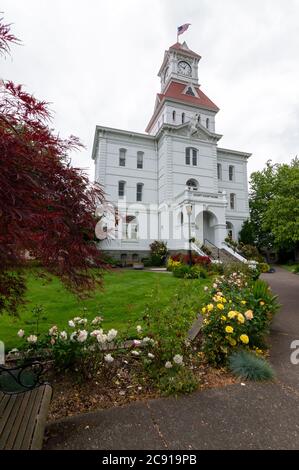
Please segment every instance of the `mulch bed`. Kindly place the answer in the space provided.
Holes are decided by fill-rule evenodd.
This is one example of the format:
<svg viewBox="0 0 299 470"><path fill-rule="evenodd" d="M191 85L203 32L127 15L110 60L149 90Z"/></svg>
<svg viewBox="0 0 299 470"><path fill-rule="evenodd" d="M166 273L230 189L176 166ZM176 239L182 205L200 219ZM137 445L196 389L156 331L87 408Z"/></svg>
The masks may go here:
<svg viewBox="0 0 299 470"><path fill-rule="evenodd" d="M134 401L151 399L160 397L161 394L155 385L145 374L140 360L126 355L122 358L118 358L114 363L103 367L96 376L88 379L83 379L79 382L74 382L73 373L64 371L60 376L50 370L47 378L53 386L54 393L49 413L49 420L52 421L79 414L106 408L121 406ZM200 352L195 353L195 358L191 366L199 382L198 389L203 390L209 388L220 387L239 382L238 380L224 369L215 369L205 363ZM197 346L193 348L197 351Z"/></svg>

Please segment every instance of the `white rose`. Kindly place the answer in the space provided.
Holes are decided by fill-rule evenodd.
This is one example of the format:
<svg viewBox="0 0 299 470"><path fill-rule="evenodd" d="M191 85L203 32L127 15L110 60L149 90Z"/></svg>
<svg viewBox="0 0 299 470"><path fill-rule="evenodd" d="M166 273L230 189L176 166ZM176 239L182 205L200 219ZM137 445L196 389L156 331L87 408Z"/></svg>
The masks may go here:
<svg viewBox="0 0 299 470"><path fill-rule="evenodd" d="M70 337L71 342L72 341L75 341L77 334L76 332L73 332Z"/></svg>
<svg viewBox="0 0 299 470"><path fill-rule="evenodd" d="M150 353L148 353L148 357L151 359L153 359L155 357L154 354Z"/></svg>
<svg viewBox="0 0 299 470"><path fill-rule="evenodd" d="M102 322L103 320L103 318L99 316L98 316L94 318L91 323L92 325L96 325Z"/></svg>
<svg viewBox="0 0 299 470"><path fill-rule="evenodd" d="M81 343L86 341L86 340L88 336L88 332L85 330L79 330L79 332L77 336L77 341Z"/></svg>
<svg viewBox="0 0 299 470"><path fill-rule="evenodd" d="M63 340L67 340L67 336L68 336L66 331L62 331L60 334L60 338Z"/></svg>
<svg viewBox="0 0 299 470"><path fill-rule="evenodd" d="M140 346L141 345L141 341L139 340L134 339L133 342L134 346Z"/></svg>
<svg viewBox="0 0 299 470"><path fill-rule="evenodd" d="M107 335L102 333L103 332L99 333L96 337L96 338L98 342L98 343L103 344L107 342Z"/></svg>
<svg viewBox="0 0 299 470"><path fill-rule="evenodd" d="M172 363L169 361L168 360L165 364L165 368L169 369L172 368Z"/></svg>
<svg viewBox="0 0 299 470"><path fill-rule="evenodd" d="M142 341L143 344L148 344L146 343L151 342L151 339L148 337L144 337Z"/></svg>
<svg viewBox="0 0 299 470"><path fill-rule="evenodd" d="M116 331L118 330L112 329L110 331L109 329L107 336L108 342L112 341L117 335L118 332Z"/></svg>
<svg viewBox="0 0 299 470"><path fill-rule="evenodd" d="M17 334L21 339L24 335L25 333L25 331L23 329L20 329Z"/></svg>
<svg viewBox="0 0 299 470"><path fill-rule="evenodd" d="M79 320L78 323L79 324L85 324L89 321L85 318L83 318Z"/></svg>
<svg viewBox="0 0 299 470"><path fill-rule="evenodd" d="M182 365L183 363L183 356L179 354L178 354L173 357L173 361L178 365Z"/></svg>
<svg viewBox="0 0 299 470"><path fill-rule="evenodd" d="M208 286L205 286L204 289L204 291L208 291L209 290Z"/></svg>
<svg viewBox="0 0 299 470"><path fill-rule="evenodd" d="M29 335L31 336L27 337L27 340L28 342L33 344L37 342L37 336L35 335Z"/></svg>
<svg viewBox="0 0 299 470"><path fill-rule="evenodd" d="M103 331L102 329L99 330L93 330L90 334L91 337L96 337L104 332Z"/></svg>
<svg viewBox="0 0 299 470"><path fill-rule="evenodd" d="M57 334L58 329L56 325L55 325L49 329L49 335L51 336Z"/></svg>
<svg viewBox="0 0 299 470"><path fill-rule="evenodd" d="M114 359L111 354L107 354L104 356L104 360L108 363L112 363L114 360Z"/></svg>
<svg viewBox="0 0 299 470"><path fill-rule="evenodd" d="M138 351L134 350L133 352L132 350L132 355L137 356L139 356L140 353Z"/></svg>
<svg viewBox="0 0 299 470"><path fill-rule="evenodd" d="M75 327L75 324L73 320L70 320L68 323L69 326L73 328Z"/></svg>

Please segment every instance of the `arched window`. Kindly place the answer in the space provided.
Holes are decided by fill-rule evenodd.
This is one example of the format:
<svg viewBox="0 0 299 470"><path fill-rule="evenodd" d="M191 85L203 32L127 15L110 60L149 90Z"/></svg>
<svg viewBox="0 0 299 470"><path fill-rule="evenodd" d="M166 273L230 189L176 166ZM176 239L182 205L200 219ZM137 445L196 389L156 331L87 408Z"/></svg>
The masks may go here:
<svg viewBox="0 0 299 470"><path fill-rule="evenodd" d="M190 165L192 161L192 165L194 166L197 166L198 155L198 151L196 148L188 147L185 150L185 161L186 165Z"/></svg>
<svg viewBox="0 0 299 470"><path fill-rule="evenodd" d="M222 166L219 162L217 165L217 174L218 180L221 180L222 178Z"/></svg>
<svg viewBox="0 0 299 470"><path fill-rule="evenodd" d="M144 187L143 183L137 183L136 188L136 198L137 202L141 202L143 197L143 185Z"/></svg>
<svg viewBox="0 0 299 470"><path fill-rule="evenodd" d="M137 154L137 167L138 169L142 169L143 167L143 160L144 152L140 151L138 151Z"/></svg>
<svg viewBox="0 0 299 470"><path fill-rule="evenodd" d="M126 149L122 148L120 149L119 150L119 166L125 166L126 164Z"/></svg>
<svg viewBox="0 0 299 470"><path fill-rule="evenodd" d="M172 119L174 123L176 120L176 112L174 109L172 113Z"/></svg>
<svg viewBox="0 0 299 470"><path fill-rule="evenodd" d="M189 179L186 183L186 187L187 185L188 189L193 190L197 190L198 188L198 183L197 181L193 179Z"/></svg>
<svg viewBox="0 0 299 470"><path fill-rule="evenodd" d="M236 195L233 193L231 193L230 196L230 208L231 210L235 210L236 208Z"/></svg>
<svg viewBox="0 0 299 470"><path fill-rule="evenodd" d="M206 128L209 129L209 118L207 118L206 121Z"/></svg>
<svg viewBox="0 0 299 470"><path fill-rule="evenodd" d="M185 122L185 113L182 113L182 124L186 123Z"/></svg>
<svg viewBox="0 0 299 470"><path fill-rule="evenodd" d="M118 194L119 198L124 198L125 194L125 188L126 182L124 181L119 181L118 184Z"/></svg>
<svg viewBox="0 0 299 470"><path fill-rule="evenodd" d="M235 171L234 170L234 166L230 165L229 168L229 181L234 181L234 175Z"/></svg>

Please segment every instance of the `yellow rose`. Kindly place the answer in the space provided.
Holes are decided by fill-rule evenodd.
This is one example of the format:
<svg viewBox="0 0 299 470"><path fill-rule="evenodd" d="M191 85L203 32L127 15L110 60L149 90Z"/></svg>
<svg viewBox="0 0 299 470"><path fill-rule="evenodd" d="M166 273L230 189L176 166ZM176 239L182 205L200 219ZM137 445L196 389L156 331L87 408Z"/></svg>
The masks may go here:
<svg viewBox="0 0 299 470"><path fill-rule="evenodd" d="M260 300L260 305L263 306L265 305L265 302L261 301Z"/></svg>
<svg viewBox="0 0 299 470"><path fill-rule="evenodd" d="M247 320L252 320L253 318L253 314L252 310L249 310L245 312L245 316Z"/></svg>
<svg viewBox="0 0 299 470"><path fill-rule="evenodd" d="M209 312L213 310L214 307L213 304L208 304L207 307L207 309Z"/></svg>
<svg viewBox="0 0 299 470"><path fill-rule="evenodd" d="M222 302L225 303L228 301L223 297L222 298Z"/></svg>
<svg viewBox="0 0 299 470"><path fill-rule="evenodd" d="M217 306L217 307L219 310L223 310L224 308L223 304L218 303Z"/></svg>
<svg viewBox="0 0 299 470"><path fill-rule="evenodd" d="M230 311L228 314L228 318L232 319L236 317L237 316L237 312L233 311Z"/></svg>
<svg viewBox="0 0 299 470"><path fill-rule="evenodd" d="M203 307L202 309L202 313L205 314L206 312L206 307Z"/></svg>
<svg viewBox="0 0 299 470"><path fill-rule="evenodd" d="M228 333L230 334L233 333L234 330L232 326L226 326L225 330L227 334Z"/></svg>
<svg viewBox="0 0 299 470"><path fill-rule="evenodd" d="M240 324L241 322L242 324L245 322L245 318L244 317L240 312L237 317Z"/></svg>
<svg viewBox="0 0 299 470"><path fill-rule="evenodd" d="M222 314L221 319L222 321L226 321L228 319L223 315Z"/></svg>
<svg viewBox="0 0 299 470"><path fill-rule="evenodd" d="M240 337L241 342L245 344L248 344L249 342L249 338L246 334L242 334Z"/></svg>

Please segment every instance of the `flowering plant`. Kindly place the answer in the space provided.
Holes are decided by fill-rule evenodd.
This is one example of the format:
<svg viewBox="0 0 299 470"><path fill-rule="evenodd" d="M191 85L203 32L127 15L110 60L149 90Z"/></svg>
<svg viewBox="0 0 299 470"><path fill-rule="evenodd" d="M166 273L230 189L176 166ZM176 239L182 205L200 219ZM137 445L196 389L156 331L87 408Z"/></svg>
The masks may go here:
<svg viewBox="0 0 299 470"><path fill-rule="evenodd" d="M106 350L108 346L117 342L118 330L112 329L105 332L100 326L103 320L102 316L96 316L91 322L86 318L77 316L69 320L64 329L60 329L55 325L51 326L46 334L32 334L26 335L26 331L22 329L18 331L18 335L23 341L23 349L27 355L39 354L46 353L53 358L55 367L60 370L71 369L80 374L85 375L89 375L96 370L101 363L111 363L114 359L112 354L105 354Z"/></svg>
<svg viewBox="0 0 299 470"><path fill-rule="evenodd" d="M237 348L241 348L250 349L254 351L259 351L266 348L265 337L268 332L270 323L274 314L278 308L276 297L271 292L267 284L263 281L259 280L255 281L241 272L233 272L228 277L222 276L216 280L212 288L209 293L209 301L202 308L201 312L204 318L202 330L203 334L203 349L208 360L214 364L225 364L229 355Z"/></svg>

